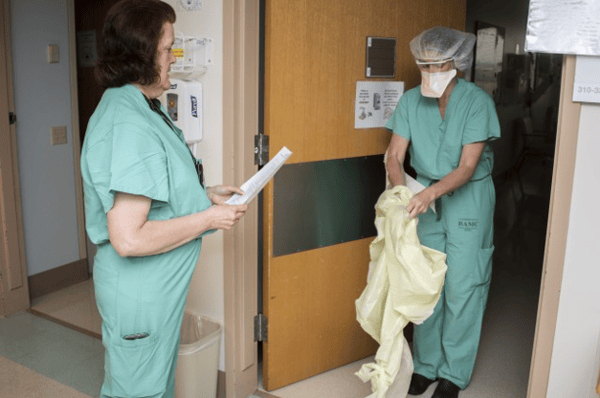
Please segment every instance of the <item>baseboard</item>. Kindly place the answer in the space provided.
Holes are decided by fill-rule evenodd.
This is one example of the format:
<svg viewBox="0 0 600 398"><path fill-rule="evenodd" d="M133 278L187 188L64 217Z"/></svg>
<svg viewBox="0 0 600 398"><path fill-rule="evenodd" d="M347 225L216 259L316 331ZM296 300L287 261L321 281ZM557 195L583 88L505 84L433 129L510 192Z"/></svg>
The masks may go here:
<svg viewBox="0 0 600 398"><path fill-rule="evenodd" d="M33 300L37 298L87 280L89 277L87 257L80 260L34 275L28 277L30 299Z"/></svg>
<svg viewBox="0 0 600 398"><path fill-rule="evenodd" d="M43 313L39 311L32 308L30 308L25 311L32 314L43 318L55 323L60 324L60 325L90 336L100 340L102 340L101 334L82 328L54 317Z"/></svg>
<svg viewBox="0 0 600 398"><path fill-rule="evenodd" d="M217 379L217 398L225 398L226 394L225 393L225 372L219 370L218 372Z"/></svg>
<svg viewBox="0 0 600 398"><path fill-rule="evenodd" d="M0 318L4 318L5 314L5 309L3 293L2 288L2 278L0 274Z"/></svg>
<svg viewBox="0 0 600 398"><path fill-rule="evenodd" d="M264 391L258 390L253 393L252 397L261 398L280 398Z"/></svg>

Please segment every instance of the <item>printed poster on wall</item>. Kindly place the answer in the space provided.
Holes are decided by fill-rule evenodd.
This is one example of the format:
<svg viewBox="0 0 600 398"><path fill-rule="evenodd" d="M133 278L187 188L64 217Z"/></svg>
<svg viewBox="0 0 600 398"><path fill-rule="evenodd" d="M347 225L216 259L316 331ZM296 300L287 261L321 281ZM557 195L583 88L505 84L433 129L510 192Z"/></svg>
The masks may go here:
<svg viewBox="0 0 600 398"><path fill-rule="evenodd" d="M355 128L359 129L383 127L392 114L404 90L404 82L392 81L357 81L355 103Z"/></svg>

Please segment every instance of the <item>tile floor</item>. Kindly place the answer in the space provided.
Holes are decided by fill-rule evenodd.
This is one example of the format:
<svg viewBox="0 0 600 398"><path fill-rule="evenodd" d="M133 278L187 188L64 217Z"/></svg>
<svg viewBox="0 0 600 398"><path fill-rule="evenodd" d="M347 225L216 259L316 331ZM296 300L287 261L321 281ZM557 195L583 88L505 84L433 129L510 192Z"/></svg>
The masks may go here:
<svg viewBox="0 0 600 398"><path fill-rule="evenodd" d="M0 320L0 382L0 398L31 398L39 396L38 391L44 392L43 398L84 397L97 396L103 379L104 349L99 339L63 326L38 316L26 312L22 312ZM8 373L15 377L5 383ZM50 384L54 390L46 390Z"/></svg>
<svg viewBox="0 0 600 398"><path fill-rule="evenodd" d="M1 398L17 397L42 398L50 396L68 398L85 398L90 397L74 389L59 383L28 368L0 356L0 387L1 385L0 394Z"/></svg>
<svg viewBox="0 0 600 398"><path fill-rule="evenodd" d="M528 196L516 207L515 195L519 192L514 181L510 182L498 190L494 269L478 357L471 384L468 389L460 394L461 398L489 397L500 398L525 398L533 341L543 254L548 203L547 194ZM103 377L103 348L97 336L100 332L100 321L93 299L93 287L91 280L36 300L31 304L34 310L87 330L88 334L77 331L30 313L22 313L0 320L0 398L38 398L84 398L97 396ZM257 391L256 396L287 398L362 398L370 394L370 386L361 382L354 374L364 362L372 361L371 357L271 392ZM421 398L430 398L433 390L433 385Z"/></svg>

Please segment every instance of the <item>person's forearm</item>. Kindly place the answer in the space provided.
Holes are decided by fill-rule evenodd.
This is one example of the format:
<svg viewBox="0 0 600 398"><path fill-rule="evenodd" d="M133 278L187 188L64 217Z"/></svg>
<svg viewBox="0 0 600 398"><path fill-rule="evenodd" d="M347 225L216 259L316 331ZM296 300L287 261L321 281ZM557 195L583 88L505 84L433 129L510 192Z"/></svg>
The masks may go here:
<svg viewBox="0 0 600 398"><path fill-rule="evenodd" d="M168 220L148 220L130 234L127 234L128 238L126 241L122 240L119 242L111 242L119 254L124 257L129 256L145 256L163 253L171 250L187 243L198 237L204 232L211 229L208 215L206 212L202 212Z"/></svg>
<svg viewBox="0 0 600 398"><path fill-rule="evenodd" d="M433 193L433 198L434 200L442 196L459 188L471 179L475 171L475 167L459 166L436 183L427 188L429 190Z"/></svg>
<svg viewBox="0 0 600 398"><path fill-rule="evenodd" d="M402 185L406 185L405 170L404 172L403 165L395 158L390 156L387 160L386 165L387 170L388 174L388 178L390 182L393 186Z"/></svg>

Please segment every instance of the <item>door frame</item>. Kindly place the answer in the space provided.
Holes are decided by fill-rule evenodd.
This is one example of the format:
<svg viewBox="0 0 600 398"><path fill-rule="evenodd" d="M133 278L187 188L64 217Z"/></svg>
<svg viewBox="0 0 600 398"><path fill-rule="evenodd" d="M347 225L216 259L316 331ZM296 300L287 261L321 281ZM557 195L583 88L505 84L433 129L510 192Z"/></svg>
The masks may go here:
<svg viewBox="0 0 600 398"><path fill-rule="evenodd" d="M575 56L564 56L556 147L552 187L569 187L570 189L553 190L550 202L543 271L527 397L546 397L565 256L575 162L575 154L579 122L580 104L572 102ZM224 182L241 184L244 180L240 174L251 169L246 164L256 127L255 118L258 113L256 103L258 96L257 73L259 32L258 27L259 1L224 0L224 156ZM245 267L241 249L245 244L258 246L257 228L245 226L225 235L225 313L227 398L245 398L257 387L256 362L248 368L244 368L242 357L247 356L244 330L248 327L245 320L254 316L257 310L252 306L244 306L242 291L256 295L257 289L256 279L242 273L250 271ZM251 224L250 219L247 214L244 222ZM256 269L252 267L251 271L256 277Z"/></svg>
<svg viewBox="0 0 600 398"><path fill-rule="evenodd" d="M575 165L575 159L579 127L581 104L572 101L574 83L576 56L572 55L565 55L563 59L556 144L552 181L552 190L550 201L540 293L529 379L528 392L527 397L546 397L547 391L553 347L556 328L560 296L564 267Z"/></svg>
<svg viewBox="0 0 600 398"><path fill-rule="evenodd" d="M223 184L239 186L257 171L254 161L254 136L258 134L259 96L259 68L260 0L223 0ZM226 398L245 398L255 392L258 386L258 372L257 345L254 341L254 317L257 313L258 259L258 201L254 200L238 225L224 235L225 371Z"/></svg>
<svg viewBox="0 0 600 398"><path fill-rule="evenodd" d="M75 177L75 183L76 205L78 236L79 241L78 244L80 260L87 259L88 255L87 246L87 237L85 227L85 217L84 206L83 185L80 160L81 158L81 146L79 116L78 99L76 38L75 0L67 0L68 26L69 58L69 67L71 99L71 120L72 142L73 158ZM89 259L88 261L88 272L89 270Z"/></svg>
<svg viewBox="0 0 600 398"><path fill-rule="evenodd" d="M30 308L27 265L26 261L18 167L18 153L16 132L15 125L8 124L8 112L15 112L13 97L14 90L11 69L10 7L9 0L0 0L2 9L2 29L0 33L0 76L5 77L7 90L0 98L0 128L9 134L0 136L2 143L0 150L5 158L12 158L12 168L2 169L2 177L4 181L12 181L8 188L12 193L7 190L0 191L0 198L6 206L6 211L11 211L16 219L16 223L7 223L0 236L6 251L5 261L0 260L0 275L10 275L9 263L18 263L23 286L16 289L6 277L2 278L2 285L0 291L0 316L9 315ZM80 165L80 149L79 120L77 86L76 30L75 23L75 9L74 0L67 0L69 71L70 79L72 148L75 179L76 208L78 235L78 248L80 260L87 260L87 251L84 212L83 188ZM17 242L6 246L6 237L16 237Z"/></svg>
<svg viewBox="0 0 600 398"><path fill-rule="evenodd" d="M17 153L16 130L15 125L9 123L9 112L15 112L13 92L10 26L9 0L0 0L1 11L0 20L0 81L7 88L0 93L0 159L7 160L0 165L0 243L2 247L0 261L0 317L7 316L30 307L24 241Z"/></svg>

